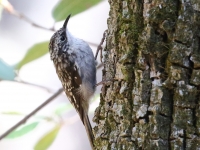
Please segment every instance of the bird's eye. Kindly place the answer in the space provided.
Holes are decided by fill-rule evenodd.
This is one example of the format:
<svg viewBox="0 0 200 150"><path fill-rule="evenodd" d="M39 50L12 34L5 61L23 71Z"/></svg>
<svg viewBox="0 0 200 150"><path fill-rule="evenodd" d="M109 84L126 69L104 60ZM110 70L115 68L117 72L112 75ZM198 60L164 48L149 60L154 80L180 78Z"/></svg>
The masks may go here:
<svg viewBox="0 0 200 150"><path fill-rule="evenodd" d="M65 39L65 37L63 35L61 38L61 41L64 41Z"/></svg>

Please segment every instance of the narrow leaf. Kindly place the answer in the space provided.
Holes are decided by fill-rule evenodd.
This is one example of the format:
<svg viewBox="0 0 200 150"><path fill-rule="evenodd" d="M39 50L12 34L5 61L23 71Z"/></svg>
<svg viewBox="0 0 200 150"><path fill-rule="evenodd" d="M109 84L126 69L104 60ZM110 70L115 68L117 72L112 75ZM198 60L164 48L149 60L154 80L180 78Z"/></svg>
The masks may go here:
<svg viewBox="0 0 200 150"><path fill-rule="evenodd" d="M48 53L48 43L50 42L43 42L41 43L35 44L34 46L30 48L22 60L16 65L16 69L19 69L24 65L34 60L39 58L47 53Z"/></svg>
<svg viewBox="0 0 200 150"><path fill-rule="evenodd" d="M1 112L1 114L8 115L25 115L19 112L16 112L12 111L10 112Z"/></svg>
<svg viewBox="0 0 200 150"><path fill-rule="evenodd" d="M14 80L14 79L16 76L14 69L14 68L5 63L4 61L0 59L0 79L3 80Z"/></svg>
<svg viewBox="0 0 200 150"><path fill-rule="evenodd" d="M34 148L34 150L46 150L54 141L59 131L61 126L59 125L56 126L49 132L42 137L37 143Z"/></svg>
<svg viewBox="0 0 200 150"><path fill-rule="evenodd" d="M34 129L36 128L36 126L40 123L38 122L35 122L31 123L22 127L19 129L17 129L12 132L7 136L5 137L11 139L19 137L24 135L28 133Z"/></svg>
<svg viewBox="0 0 200 150"><path fill-rule="evenodd" d="M91 7L92 6L96 5L98 3L102 1L100 0L61 0L55 7L53 11L53 16L54 20L58 22L59 21L66 19L66 17L70 14L74 15L73 16Z"/></svg>

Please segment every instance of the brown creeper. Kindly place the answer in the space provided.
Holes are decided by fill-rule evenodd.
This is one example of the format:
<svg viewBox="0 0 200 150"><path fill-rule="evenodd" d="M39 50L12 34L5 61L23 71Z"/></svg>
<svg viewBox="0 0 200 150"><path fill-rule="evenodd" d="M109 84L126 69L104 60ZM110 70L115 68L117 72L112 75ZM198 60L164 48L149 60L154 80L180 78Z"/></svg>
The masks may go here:
<svg viewBox="0 0 200 150"><path fill-rule="evenodd" d="M54 34L51 38L49 45L49 49L51 60L53 60L54 65L58 76L63 86L65 92L68 98L71 103L75 108L79 115L86 129L86 131L92 147L93 149L93 140L94 138L90 122L88 116L89 101L90 97L94 94L96 85L96 69L94 56L91 49L87 43L80 39L76 38L69 33L67 29L67 25L70 15L69 15L64 22L63 27L56 32Z"/></svg>

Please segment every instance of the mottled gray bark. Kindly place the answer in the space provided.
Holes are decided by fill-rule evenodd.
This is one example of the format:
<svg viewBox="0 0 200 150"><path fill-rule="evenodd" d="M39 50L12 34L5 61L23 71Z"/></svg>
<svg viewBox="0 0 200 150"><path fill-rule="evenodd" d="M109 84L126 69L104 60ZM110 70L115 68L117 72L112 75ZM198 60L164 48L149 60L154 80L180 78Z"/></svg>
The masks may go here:
<svg viewBox="0 0 200 150"><path fill-rule="evenodd" d="M126 0L122 1L118 0L109 0L110 6L110 15L108 19L108 33L106 41L106 47L104 51L104 59L103 80L111 80L104 85L103 84L100 104L95 113L94 120L97 124L94 128L95 140L95 146L97 150L125 150L140 149L151 150L158 149L163 150L182 149L193 150L200 149L200 0Z"/></svg>

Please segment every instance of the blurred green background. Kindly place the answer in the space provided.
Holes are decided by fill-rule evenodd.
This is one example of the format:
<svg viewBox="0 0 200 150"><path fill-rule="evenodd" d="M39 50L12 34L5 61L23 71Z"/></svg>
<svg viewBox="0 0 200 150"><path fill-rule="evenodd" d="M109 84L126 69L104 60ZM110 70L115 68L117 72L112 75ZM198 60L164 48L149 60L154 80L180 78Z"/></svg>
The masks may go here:
<svg viewBox="0 0 200 150"><path fill-rule="evenodd" d="M63 20L71 13L73 17L69 20L68 28L71 33L77 37L83 39L87 42L92 43L91 47L94 53L96 52L95 44L98 45L107 26L106 24L109 10L108 2L100 0L90 0L86 1L82 0L64 0L60 1L56 0L45 0L41 1L37 0L32 0L28 1L24 0L0 0L0 14L1 18L0 23L0 115L1 123L0 134L2 134L43 102L58 90L61 86L48 53L48 42L53 33L62 26ZM3 150L47 150L67 150L90 149L90 146L84 128L72 106L69 103L63 92L61 95L30 119L23 125L0 141L0 149ZM90 118L91 120L95 109L98 105L100 87L98 87L96 94L92 99L92 103L90 109ZM97 82L101 80L101 71L97 71ZM32 26L34 23L41 27Z"/></svg>

